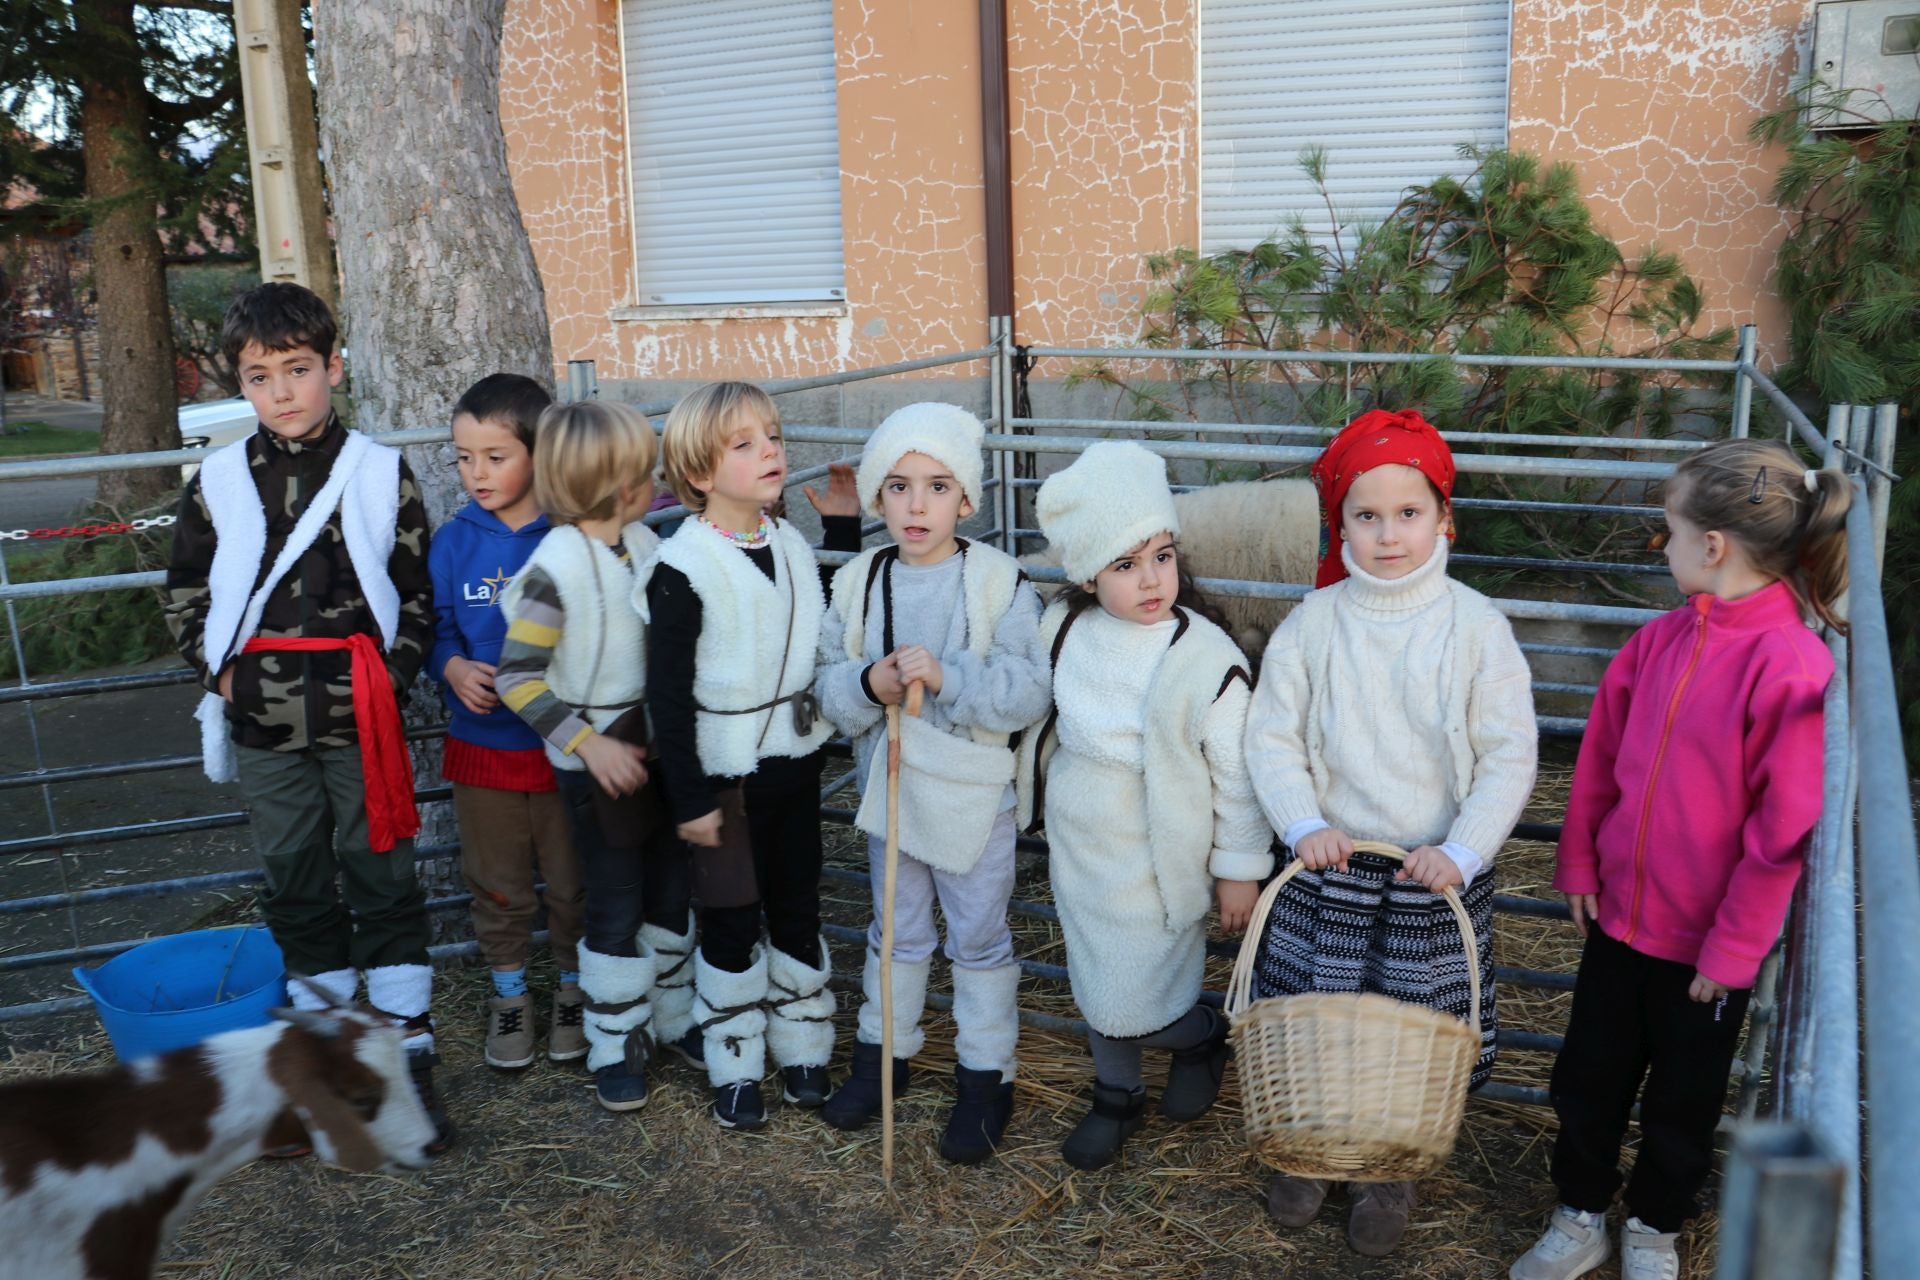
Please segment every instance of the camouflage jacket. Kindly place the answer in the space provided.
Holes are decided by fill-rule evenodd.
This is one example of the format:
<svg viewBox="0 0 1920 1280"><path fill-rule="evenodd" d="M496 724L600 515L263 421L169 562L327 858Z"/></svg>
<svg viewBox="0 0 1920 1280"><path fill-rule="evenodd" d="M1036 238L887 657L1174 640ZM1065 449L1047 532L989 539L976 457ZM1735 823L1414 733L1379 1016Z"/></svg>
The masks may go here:
<svg viewBox="0 0 1920 1280"><path fill-rule="evenodd" d="M234 662L233 698L226 712L236 744L285 751L356 744L348 652L338 652L241 654ZM339 638L378 631L350 559L336 511L314 543L266 601L258 636ZM335 418L318 440L300 445L259 428L246 444L250 469L266 510L268 537L259 572L263 579L302 513L325 482L345 440L346 428ZM395 690L402 693L415 677L433 641L434 614L427 551L430 531L422 498L407 462L401 460L397 536L387 569L401 600L397 634L385 657ZM210 604L209 578L217 536L196 474L181 497L167 578L165 614L178 648L208 690L217 691L219 673L208 669L202 641Z"/></svg>

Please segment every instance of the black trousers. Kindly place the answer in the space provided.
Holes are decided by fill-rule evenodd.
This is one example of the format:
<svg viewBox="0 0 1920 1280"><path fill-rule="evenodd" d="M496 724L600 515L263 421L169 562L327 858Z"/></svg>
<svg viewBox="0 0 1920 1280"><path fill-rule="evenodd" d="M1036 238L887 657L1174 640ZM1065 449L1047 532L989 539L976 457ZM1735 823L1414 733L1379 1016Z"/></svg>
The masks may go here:
<svg viewBox="0 0 1920 1280"><path fill-rule="evenodd" d="M1649 957L1609 937L1595 925L1585 943L1565 1043L1554 1068L1550 1092L1561 1126L1552 1161L1552 1175L1564 1204L1584 1211L1604 1213L1621 1184L1619 1149L1637 1096L1641 1106L1641 1143L1624 1199L1629 1212L1660 1232L1676 1232L1698 1212L1698 1194L1712 1169L1714 1132L1726 1100L1729 1073L1751 992L1734 991L1718 1003L1697 1003L1687 994L1695 973L1693 966Z"/></svg>
<svg viewBox="0 0 1920 1280"><path fill-rule="evenodd" d="M650 778L640 793L620 809L623 829L609 830L608 807L596 781L584 770L554 770L566 806L575 850L580 860L585 892L581 939L589 949L607 956L633 957L638 955L636 935L643 922L662 927L678 935L686 929L691 895L691 873L687 846L677 837L665 809L658 781Z"/></svg>
<svg viewBox="0 0 1920 1280"><path fill-rule="evenodd" d="M819 811L819 791L824 755L818 752L804 758L762 760L760 771L744 779L744 801L760 902L744 906L723 908L703 907L700 914L700 949L707 963L730 972L745 972L750 966L764 915L767 936L774 947L810 965L817 964L820 929L819 883L823 859Z"/></svg>

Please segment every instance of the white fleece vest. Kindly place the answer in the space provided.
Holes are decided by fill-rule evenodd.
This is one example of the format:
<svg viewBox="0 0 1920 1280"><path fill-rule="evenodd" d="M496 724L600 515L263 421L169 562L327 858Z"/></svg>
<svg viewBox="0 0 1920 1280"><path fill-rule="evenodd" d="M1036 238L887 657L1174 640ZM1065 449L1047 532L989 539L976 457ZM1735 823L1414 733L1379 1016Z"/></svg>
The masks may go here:
<svg viewBox="0 0 1920 1280"><path fill-rule="evenodd" d="M984 661L990 652L995 631L1014 600L1023 570L1017 559L981 542L969 542L963 558L962 585L968 650ZM877 611L867 616L874 559L887 548L869 548L835 572L832 583L833 600L843 602L845 652L849 660L859 660L871 652L884 657L884 619ZM1011 735L971 727L967 732L977 743L1005 746Z"/></svg>
<svg viewBox="0 0 1920 1280"><path fill-rule="evenodd" d="M742 711L812 688L820 625L826 608L812 548L790 523L777 521L772 541L777 581L770 581L745 553L700 519L689 519L658 549L656 560L683 572L702 604L702 627L695 654L694 699L701 709L696 716L697 751L703 770L712 777L739 777L754 773L760 758L806 756L826 741L832 729L820 716L806 736L795 734L791 702L750 714L714 714L725 711ZM651 568L641 572L632 599L643 620L650 620L645 594ZM787 642L782 675L782 638Z"/></svg>
<svg viewBox="0 0 1920 1280"><path fill-rule="evenodd" d="M256 632L267 599L313 545L337 509L348 554L385 646L390 649L397 632L400 604L398 591L387 572L396 538L400 453L355 431L349 431L326 481L302 514L264 578L259 577L267 540L266 514L246 456L249 436L213 452L199 472L202 491L216 534L216 550L209 574L209 609L201 647L208 670L216 675ZM202 728L203 765L210 780L227 783L237 776L231 737L225 719L225 700L216 693L207 693L195 714Z"/></svg>
<svg viewBox="0 0 1920 1280"><path fill-rule="evenodd" d="M1186 610L1188 624L1170 645L1147 690L1143 741L1145 806L1153 860L1170 931L1178 932L1205 915L1211 904L1210 879L1191 870L1208 865L1214 834L1212 777L1202 750L1208 712L1232 678L1247 679L1245 656L1220 627ZM1034 822L1039 779L1058 744L1058 735L1045 720L1022 735L1016 774L1019 826L1024 831ZM1055 601L1040 620L1041 639L1051 650L1068 611L1065 601ZM1056 665L1056 679L1076 661L1071 628Z"/></svg>
<svg viewBox="0 0 1920 1280"><path fill-rule="evenodd" d="M965 739L903 714L901 720L900 814L897 824L901 850L940 871L965 876L978 863L1004 801L1015 763L1007 734L969 726ZM995 630L1013 603L1022 572L1018 562L998 549L969 541L962 564L962 597L967 649L983 661L991 651ZM867 610L878 583L872 568L885 547L866 550L834 574L833 597L844 609L844 649L851 660L885 653L885 619L880 609ZM886 838L887 743L883 734L875 745L855 825L867 834Z"/></svg>
<svg viewBox="0 0 1920 1280"><path fill-rule="evenodd" d="M611 547L573 526L557 526L545 535L520 571L501 594L501 605L510 619L517 614L524 595L524 576L531 569L541 569L556 586L566 618L546 673L546 683L558 699L579 713L598 732L644 699L646 684L646 629L633 604L635 583L661 542L648 526L637 521L625 525L621 535L630 560L624 565ZM584 762L547 742L545 752L556 768L581 770Z"/></svg>

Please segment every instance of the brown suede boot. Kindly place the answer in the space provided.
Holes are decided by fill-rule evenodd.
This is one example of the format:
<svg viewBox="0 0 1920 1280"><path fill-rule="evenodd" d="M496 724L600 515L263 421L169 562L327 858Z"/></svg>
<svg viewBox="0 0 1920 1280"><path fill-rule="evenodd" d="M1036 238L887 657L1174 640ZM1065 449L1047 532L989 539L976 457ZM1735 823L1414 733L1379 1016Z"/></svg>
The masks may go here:
<svg viewBox="0 0 1920 1280"><path fill-rule="evenodd" d="M1405 1181L1385 1183L1351 1183L1352 1199L1348 1232L1349 1243L1355 1252L1370 1257L1385 1257L1398 1245L1409 1223L1412 1208L1416 1202L1414 1182Z"/></svg>
<svg viewBox="0 0 1920 1280"><path fill-rule="evenodd" d="M1271 1182L1267 1194L1267 1206L1269 1214L1279 1225L1290 1228L1304 1227L1314 1219L1322 1207L1331 1184L1326 1180L1296 1177L1278 1173Z"/></svg>

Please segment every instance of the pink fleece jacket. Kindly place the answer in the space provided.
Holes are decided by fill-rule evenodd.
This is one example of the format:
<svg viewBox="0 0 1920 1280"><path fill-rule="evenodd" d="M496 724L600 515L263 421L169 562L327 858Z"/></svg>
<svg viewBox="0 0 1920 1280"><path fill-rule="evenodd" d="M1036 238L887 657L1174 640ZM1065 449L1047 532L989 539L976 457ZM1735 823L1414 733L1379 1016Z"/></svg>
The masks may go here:
<svg viewBox="0 0 1920 1280"><path fill-rule="evenodd" d="M1829 650L1803 620L1788 586L1780 582L1732 603L1704 593L1638 631L1613 661L1597 693L1578 758L1553 883L1561 892L1599 894L1598 924L1611 937L1653 957L1685 963L1727 988L1748 988L1781 928L1822 803L1823 695L1833 672Z"/></svg>

